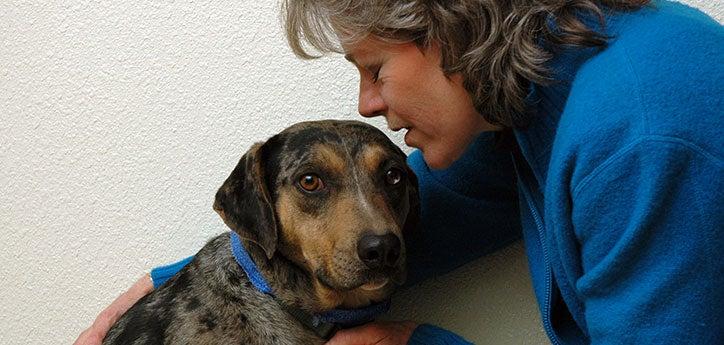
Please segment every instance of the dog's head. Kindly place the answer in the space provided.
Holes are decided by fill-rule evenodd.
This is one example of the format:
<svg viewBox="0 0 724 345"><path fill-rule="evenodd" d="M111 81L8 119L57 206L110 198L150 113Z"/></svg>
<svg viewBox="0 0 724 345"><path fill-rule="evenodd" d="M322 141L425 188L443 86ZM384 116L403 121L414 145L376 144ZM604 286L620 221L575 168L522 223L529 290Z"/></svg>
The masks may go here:
<svg viewBox="0 0 724 345"><path fill-rule="evenodd" d="M405 281L405 246L402 234L415 229L419 207L417 179L406 163L406 155L380 131L372 126L357 121L319 121L298 123L263 143L255 144L243 157L217 193L214 207L229 227L243 238L259 245L269 258L281 255L303 270L311 279L315 295L323 308L362 306L388 297L396 286Z"/></svg>

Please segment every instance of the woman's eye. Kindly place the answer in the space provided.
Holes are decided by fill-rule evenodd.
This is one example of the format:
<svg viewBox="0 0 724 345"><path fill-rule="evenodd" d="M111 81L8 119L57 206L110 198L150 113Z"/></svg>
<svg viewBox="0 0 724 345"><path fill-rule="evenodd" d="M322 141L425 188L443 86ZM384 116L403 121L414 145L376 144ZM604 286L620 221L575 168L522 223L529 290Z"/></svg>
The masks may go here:
<svg viewBox="0 0 724 345"><path fill-rule="evenodd" d="M376 83L379 79L380 67L378 67L374 70L373 77L373 83Z"/></svg>
<svg viewBox="0 0 724 345"><path fill-rule="evenodd" d="M300 177L299 182L300 187L306 191L312 192L320 190L325 187L320 177L314 174L305 174Z"/></svg>
<svg viewBox="0 0 724 345"><path fill-rule="evenodd" d="M373 65L365 68L372 77L372 82L375 83L379 80L379 76L381 68L381 65Z"/></svg>
<svg viewBox="0 0 724 345"><path fill-rule="evenodd" d="M403 175L401 170L396 168L392 168L388 170L387 170L385 174L385 179L387 184L392 185L396 185L400 183L402 179Z"/></svg>

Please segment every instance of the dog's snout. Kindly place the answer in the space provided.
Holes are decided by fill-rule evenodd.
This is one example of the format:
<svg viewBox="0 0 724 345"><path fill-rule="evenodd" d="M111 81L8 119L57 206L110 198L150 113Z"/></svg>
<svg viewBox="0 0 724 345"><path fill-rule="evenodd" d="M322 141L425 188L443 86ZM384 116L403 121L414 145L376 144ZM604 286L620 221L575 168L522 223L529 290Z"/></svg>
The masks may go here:
<svg viewBox="0 0 724 345"><path fill-rule="evenodd" d="M394 266L397 262L400 255L401 242L397 236L391 233L388 233L384 235L366 235L361 238L357 245L357 250L359 258L365 265L371 269L375 269L387 266Z"/></svg>

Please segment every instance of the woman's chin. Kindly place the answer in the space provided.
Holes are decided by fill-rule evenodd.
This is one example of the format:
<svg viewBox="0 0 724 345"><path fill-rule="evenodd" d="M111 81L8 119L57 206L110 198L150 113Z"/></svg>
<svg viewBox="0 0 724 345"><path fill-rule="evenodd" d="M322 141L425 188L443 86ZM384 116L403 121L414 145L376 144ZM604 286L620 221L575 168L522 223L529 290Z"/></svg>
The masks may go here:
<svg viewBox="0 0 724 345"><path fill-rule="evenodd" d="M433 152L431 153L426 153L424 149L421 149L425 162L430 169L436 170L440 170L448 168L454 161L453 159L450 159L450 157L443 154L437 154Z"/></svg>
<svg viewBox="0 0 724 345"><path fill-rule="evenodd" d="M463 150L456 150L448 145L443 145L439 142L424 140L425 137L411 129L406 134L404 138L405 144L410 147L417 148L422 152L424 160L428 167L435 170L439 170L447 168L460 156Z"/></svg>
<svg viewBox="0 0 724 345"><path fill-rule="evenodd" d="M421 146L419 148L423 155L425 162L430 169L436 170L440 170L448 168L460 158L464 150L456 150L445 147Z"/></svg>

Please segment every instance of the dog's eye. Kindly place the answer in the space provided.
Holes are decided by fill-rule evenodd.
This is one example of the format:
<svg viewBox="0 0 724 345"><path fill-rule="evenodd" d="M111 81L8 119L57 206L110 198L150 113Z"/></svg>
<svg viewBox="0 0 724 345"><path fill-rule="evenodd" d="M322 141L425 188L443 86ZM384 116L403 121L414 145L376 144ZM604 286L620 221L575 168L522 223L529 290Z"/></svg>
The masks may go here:
<svg viewBox="0 0 724 345"><path fill-rule="evenodd" d="M399 184L402 179L403 175L401 170L396 168L390 168L385 174L385 178L386 182L390 185L395 185Z"/></svg>
<svg viewBox="0 0 724 345"><path fill-rule="evenodd" d="M324 186L324 185L320 177L314 174L306 174L301 176L299 183L300 187L306 191L310 191L309 192L321 190Z"/></svg>

